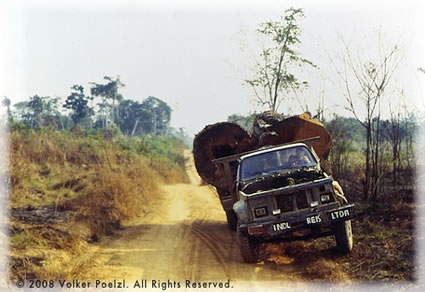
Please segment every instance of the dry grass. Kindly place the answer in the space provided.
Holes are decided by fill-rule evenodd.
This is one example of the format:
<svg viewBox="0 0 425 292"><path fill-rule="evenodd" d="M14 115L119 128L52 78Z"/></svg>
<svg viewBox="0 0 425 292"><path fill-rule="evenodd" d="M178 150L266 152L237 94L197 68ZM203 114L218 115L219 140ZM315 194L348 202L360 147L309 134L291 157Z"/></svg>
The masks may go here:
<svg viewBox="0 0 425 292"><path fill-rule="evenodd" d="M269 255L268 261L272 262L278 269L285 270L285 265L294 264L300 267L303 278L315 281L345 282L350 281L365 283L401 283L416 280L415 267L414 224L415 206L411 199L407 199L408 195L398 193L388 194L387 198L378 204L374 204L362 202L356 202L356 215L352 221L354 244L352 252L346 255L342 255L336 252L334 239L329 237L311 240L266 245L266 251ZM404 198L407 202L399 199Z"/></svg>
<svg viewBox="0 0 425 292"><path fill-rule="evenodd" d="M358 204L358 216L359 220L354 221L353 228L357 245L350 256L350 272L353 278L358 280L379 281L410 281L415 280L415 265L414 258L415 254L414 237L414 222L415 205L411 203L393 201L390 195L388 200L376 206L371 206L367 204Z"/></svg>
<svg viewBox="0 0 425 292"><path fill-rule="evenodd" d="M100 235L110 233L124 222L139 216L143 211L148 209L149 204L155 197L160 195L158 187L159 183L181 182L185 180L184 170L175 166L169 167L165 157L160 161L123 147L118 143L104 140L100 137L88 137L67 133L42 131L38 132L16 132L11 132L9 179L11 191L9 205L11 209L10 231L11 259L11 278L65 279L78 272L87 264L82 258L83 252L88 250L87 243L96 241Z"/></svg>

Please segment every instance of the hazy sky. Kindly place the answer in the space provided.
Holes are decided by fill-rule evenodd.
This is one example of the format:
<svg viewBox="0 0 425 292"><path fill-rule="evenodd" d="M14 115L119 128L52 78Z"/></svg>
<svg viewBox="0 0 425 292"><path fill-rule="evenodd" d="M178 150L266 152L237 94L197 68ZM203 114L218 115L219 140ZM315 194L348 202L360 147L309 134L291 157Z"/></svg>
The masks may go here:
<svg viewBox="0 0 425 292"><path fill-rule="evenodd" d="M8 1L0 3L0 34L2 42L0 50L0 96L8 96L14 103L27 99L34 94L66 98L70 93L70 86L81 83L89 93L89 82L103 82L103 76L119 76L126 86L122 90L124 97L140 101L149 96L155 96L167 102L173 108L172 123L173 127L183 127L192 135L200 130L207 124L225 120L232 113L246 113L261 109L252 102L252 92L242 81L251 77L252 58L258 55L258 39L253 34L259 23L278 18L286 8L291 6L304 8L305 18L299 23L303 31L301 53L319 66L320 70L305 70L298 72L298 78L310 81L310 89L299 97L310 104L310 111L315 109L322 91L329 111L347 115L343 108L344 102L336 82L337 78L330 65L329 56L336 59L342 55L340 38L344 39L353 50L363 56L368 56L376 47L376 32L380 30L388 44L397 43L405 55L404 60L394 79L396 86L404 89L410 109L425 110L424 87L425 75L417 71L417 67L425 67L424 47L425 27L423 1L206 1L163 1L113 1ZM297 103L289 101L279 109L285 113L296 113L301 111Z"/></svg>

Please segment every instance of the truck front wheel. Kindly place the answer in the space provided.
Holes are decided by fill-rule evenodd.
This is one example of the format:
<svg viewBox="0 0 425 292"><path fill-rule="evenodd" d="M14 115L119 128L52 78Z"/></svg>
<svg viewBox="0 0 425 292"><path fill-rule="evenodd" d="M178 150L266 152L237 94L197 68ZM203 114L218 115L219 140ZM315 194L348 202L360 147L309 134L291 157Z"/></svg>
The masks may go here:
<svg viewBox="0 0 425 292"><path fill-rule="evenodd" d="M241 230L238 226L237 231L237 238L242 258L246 263L253 263L257 262L259 258L260 248L260 243L256 239L249 236L246 230L245 231Z"/></svg>
<svg viewBox="0 0 425 292"><path fill-rule="evenodd" d="M339 252L344 253L348 253L352 250L353 244L353 238L352 231L351 220L346 220L348 221L343 221L336 223L335 228L335 235L336 247Z"/></svg>
<svg viewBox="0 0 425 292"><path fill-rule="evenodd" d="M236 231L237 227L237 216L234 210L229 210L227 211L226 212L226 217L228 226L231 231Z"/></svg>

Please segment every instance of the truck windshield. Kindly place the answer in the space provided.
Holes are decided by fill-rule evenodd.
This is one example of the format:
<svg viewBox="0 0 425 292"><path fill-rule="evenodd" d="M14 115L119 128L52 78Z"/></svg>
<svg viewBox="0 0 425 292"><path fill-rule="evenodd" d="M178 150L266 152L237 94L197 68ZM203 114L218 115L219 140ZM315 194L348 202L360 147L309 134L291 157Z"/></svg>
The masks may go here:
<svg viewBox="0 0 425 292"><path fill-rule="evenodd" d="M294 169L314 166L318 163L308 148L304 146L295 146L297 147L286 148L274 151L266 152L243 159L240 165L240 176L242 181L249 180L261 176L288 169Z"/></svg>

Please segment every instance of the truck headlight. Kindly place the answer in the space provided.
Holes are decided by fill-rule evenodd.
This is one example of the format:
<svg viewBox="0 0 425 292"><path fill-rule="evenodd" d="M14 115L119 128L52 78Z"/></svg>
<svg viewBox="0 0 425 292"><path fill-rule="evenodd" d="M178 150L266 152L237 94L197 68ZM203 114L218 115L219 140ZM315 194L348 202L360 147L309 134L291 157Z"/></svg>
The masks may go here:
<svg viewBox="0 0 425 292"><path fill-rule="evenodd" d="M328 193L320 195L320 200L323 204L324 203L331 201L332 198L330 193Z"/></svg>
<svg viewBox="0 0 425 292"><path fill-rule="evenodd" d="M254 211L255 215L257 218L266 216L267 214L267 207L262 207L258 208L254 208Z"/></svg>

